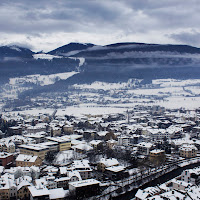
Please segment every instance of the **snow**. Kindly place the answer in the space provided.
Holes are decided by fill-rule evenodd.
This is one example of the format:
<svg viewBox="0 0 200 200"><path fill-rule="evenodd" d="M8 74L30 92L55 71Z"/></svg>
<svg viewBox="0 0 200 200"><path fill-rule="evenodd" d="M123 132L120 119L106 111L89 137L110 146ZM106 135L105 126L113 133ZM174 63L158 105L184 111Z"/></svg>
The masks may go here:
<svg viewBox="0 0 200 200"><path fill-rule="evenodd" d="M85 159L83 160L74 160L73 165L74 168L81 170L81 169L85 170L86 169L90 169L89 161Z"/></svg>
<svg viewBox="0 0 200 200"><path fill-rule="evenodd" d="M35 156L29 155L19 154L17 158L16 157L16 161L20 161L31 162L35 162L38 157L39 156Z"/></svg>
<svg viewBox="0 0 200 200"><path fill-rule="evenodd" d="M50 85L55 83L56 81L61 80L65 80L74 75L78 73L79 72L71 71L73 72L57 73L58 74L42 75L38 74L25 76L24 77L10 78L9 84L14 85L22 84L27 83L32 83L43 86L46 85Z"/></svg>
<svg viewBox="0 0 200 200"><path fill-rule="evenodd" d="M196 95L200 95L200 86L188 86L184 88L189 91L193 94Z"/></svg>
<svg viewBox="0 0 200 200"><path fill-rule="evenodd" d="M85 58L79 57L68 57L71 59L77 60L78 59L79 60L79 64L77 68L77 71L80 71L80 67L83 66L84 62L85 64Z"/></svg>
<svg viewBox="0 0 200 200"><path fill-rule="evenodd" d="M55 159L55 163L58 164L62 164L66 162L67 161L72 160L70 159L74 158L75 154L73 150L69 150L67 151L63 151L58 153Z"/></svg>
<svg viewBox="0 0 200 200"><path fill-rule="evenodd" d="M199 108L200 97L183 97L179 96L181 97L169 97L167 98L163 101L156 101L155 104L162 106L169 109L177 109L181 108L190 109L188 110Z"/></svg>
<svg viewBox="0 0 200 200"><path fill-rule="evenodd" d="M144 192L142 191L144 190L139 189L135 195L135 197L141 199L142 200L147 198L149 194L150 193Z"/></svg>
<svg viewBox="0 0 200 200"><path fill-rule="evenodd" d="M19 52L21 52L21 49L16 46L10 46L9 48L13 50L15 50Z"/></svg>
<svg viewBox="0 0 200 200"><path fill-rule="evenodd" d="M164 153L166 151L158 149L153 149L155 150L150 151L150 153L156 153L154 154Z"/></svg>
<svg viewBox="0 0 200 200"><path fill-rule="evenodd" d="M198 163L200 162L200 158L194 158L186 161L182 161L179 165L178 163L178 166L183 167L191 164Z"/></svg>
<svg viewBox="0 0 200 200"><path fill-rule="evenodd" d="M88 116L103 115L119 113L123 113L127 111L127 109L133 109L136 105L149 106L159 105L166 108L173 109L184 108L189 110L199 108L200 96L199 97L200 89L199 85L200 83L200 79L187 80L169 79L161 79L153 80L151 84L141 85L142 80L136 79L129 79L127 82L117 83L95 82L91 84L86 84L80 85L76 84L72 86L73 92L68 94L68 98L67 100L63 98L64 102L66 100L69 106L63 103L57 104L58 107L56 116L72 115L78 117ZM38 84L42 86L45 85L54 84L57 80L66 79L79 72L70 72L47 75L39 75L39 74L21 77L13 78L10 79L10 83L8 88L5 88L1 94L1 100L17 98L17 95L27 89L31 89L31 87L23 87L27 83L31 83ZM55 110L48 107L46 109L42 108L29 108L29 109L21 107L22 111L12 112L8 112L8 114L12 114L16 117L18 113L36 116L40 113L41 114L45 113L51 115ZM38 101L39 97L30 99L33 101ZM45 97L39 98L44 101L49 100ZM83 64L84 60L80 60L79 66ZM77 57L72 59L78 59ZM103 90L100 93L99 90ZM78 92L75 90L78 89Z"/></svg>
<svg viewBox="0 0 200 200"><path fill-rule="evenodd" d="M76 188L81 187L82 187L95 184L100 184L100 182L94 179L88 179L86 180L79 181L73 182L69 182L69 186L70 185Z"/></svg>
<svg viewBox="0 0 200 200"><path fill-rule="evenodd" d="M113 172L117 172L115 173L120 172L126 169L125 168L124 166L112 166L105 169Z"/></svg>
<svg viewBox="0 0 200 200"><path fill-rule="evenodd" d="M101 158L100 163L102 163L107 167L109 167L119 165L119 161L118 163L117 159L113 158L109 159Z"/></svg>
<svg viewBox="0 0 200 200"><path fill-rule="evenodd" d="M85 58L77 58L80 60L79 67L83 65L85 61Z"/></svg>
<svg viewBox="0 0 200 200"><path fill-rule="evenodd" d="M86 144L79 144L74 146L71 148L85 151L89 151L93 149L92 147Z"/></svg>
<svg viewBox="0 0 200 200"><path fill-rule="evenodd" d="M94 89L99 90L97 89L105 90L122 89L124 89L135 86L137 82L138 83L139 83L143 80L141 79L131 79L127 82L119 83L111 83L101 82L97 81L89 85L87 84L77 85L79 84L74 84L75 89L76 88L85 89Z"/></svg>
<svg viewBox="0 0 200 200"><path fill-rule="evenodd" d="M42 59L51 60L55 58L64 58L61 56L56 56L48 54L40 53L42 54L35 54L33 55L34 59L38 60L36 59Z"/></svg>
<svg viewBox="0 0 200 200"><path fill-rule="evenodd" d="M185 80L173 79L154 79L156 80L152 80L152 84L159 85L162 87L180 87L188 85L191 85L200 84L200 79L189 79Z"/></svg>
<svg viewBox="0 0 200 200"><path fill-rule="evenodd" d="M71 51L67 53L61 53L61 55L66 56L72 56L79 53L80 52L84 50L73 50L75 51Z"/></svg>
<svg viewBox="0 0 200 200"><path fill-rule="evenodd" d="M113 113L121 113L127 110L125 109L127 108L121 108L105 106L100 106L96 105L92 106L88 106L87 104L81 104L83 105L75 106L70 106L65 108L67 109L58 109L56 115L58 116L62 116L66 115L66 112L68 115L79 116L92 114L90 115L103 115Z"/></svg>
<svg viewBox="0 0 200 200"><path fill-rule="evenodd" d="M134 173L135 174L139 173L139 169L137 168L133 168L129 170L128 171L128 172L131 177Z"/></svg>
<svg viewBox="0 0 200 200"><path fill-rule="evenodd" d="M55 188L57 189L53 189L49 190L50 193L49 198L52 199L60 199L65 197L66 195L66 191L62 188Z"/></svg>
<svg viewBox="0 0 200 200"><path fill-rule="evenodd" d="M134 92L132 93L139 95L151 95L149 96L153 95L162 96L172 94L177 96L181 96L185 95L185 97L188 93L184 91L182 87L164 87L166 88L146 89L142 89L140 88L136 90L130 90L129 93L130 93Z"/></svg>
<svg viewBox="0 0 200 200"><path fill-rule="evenodd" d="M32 186L28 187L28 188L32 196L35 197L47 195L49 196L50 193L48 189L46 188L38 188L38 190L35 186Z"/></svg>

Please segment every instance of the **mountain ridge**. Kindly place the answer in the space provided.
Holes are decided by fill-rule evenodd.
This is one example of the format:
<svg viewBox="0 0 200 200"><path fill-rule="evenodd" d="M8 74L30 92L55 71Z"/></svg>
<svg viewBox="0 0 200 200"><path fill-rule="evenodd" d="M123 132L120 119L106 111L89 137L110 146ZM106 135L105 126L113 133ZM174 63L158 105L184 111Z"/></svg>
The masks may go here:
<svg viewBox="0 0 200 200"><path fill-rule="evenodd" d="M80 73L70 78L71 82L68 79L65 83L70 84L75 82L79 83L83 80L87 82L95 81L95 77L98 79L107 81L112 80L120 81L120 77L129 78L140 77L144 79L158 78L161 77L169 78L174 77L174 72L183 76L176 76L184 78L188 76L197 78L200 73L200 48L187 45L159 44L153 44L129 42L129 43L124 42L122 43L117 43L101 46L92 44L70 43L57 48L46 54L42 52L36 53L29 49L16 46L6 47L0 47L0 69L1 67L0 81L6 82L12 77L16 77L37 74L45 75L68 72L75 71ZM63 85L66 81L62 81Z"/></svg>

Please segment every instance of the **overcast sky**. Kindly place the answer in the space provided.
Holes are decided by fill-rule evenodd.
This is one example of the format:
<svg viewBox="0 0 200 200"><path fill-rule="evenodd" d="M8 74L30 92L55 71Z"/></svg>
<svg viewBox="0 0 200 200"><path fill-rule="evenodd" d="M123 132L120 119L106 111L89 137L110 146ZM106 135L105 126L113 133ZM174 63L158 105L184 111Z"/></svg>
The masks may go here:
<svg viewBox="0 0 200 200"><path fill-rule="evenodd" d="M186 44L200 47L200 4L199 0L0 0L0 45L15 44L28 47L35 51L43 50L48 51L71 42L92 43L102 45L119 42L134 42L157 43L173 43Z"/></svg>

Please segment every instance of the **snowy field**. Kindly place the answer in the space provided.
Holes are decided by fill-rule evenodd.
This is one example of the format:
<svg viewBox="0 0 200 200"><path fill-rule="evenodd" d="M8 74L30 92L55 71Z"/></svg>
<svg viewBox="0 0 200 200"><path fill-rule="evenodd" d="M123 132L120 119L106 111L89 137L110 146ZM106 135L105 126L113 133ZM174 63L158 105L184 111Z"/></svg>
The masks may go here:
<svg viewBox="0 0 200 200"><path fill-rule="evenodd" d="M73 71L71 72L61 73L46 75L34 74L36 75L30 75L22 77L15 78L11 78L9 84L12 85L18 85L27 83L31 83L36 84L41 86L54 84L56 81L61 80L65 80L74 75L78 73L78 72Z"/></svg>
<svg viewBox="0 0 200 200"><path fill-rule="evenodd" d="M97 105L89 106L86 104L87 105L72 106L68 107L65 109L58 109L58 110L56 115L61 116L65 115L69 115L80 116L84 114L85 115L101 115L113 113L121 113L126 111L128 109L126 108L120 108L113 106L114 107L106 106L99 106Z"/></svg>
<svg viewBox="0 0 200 200"><path fill-rule="evenodd" d="M15 115L19 113L33 115L38 115L38 113L51 115L56 109L57 111L56 115L60 116L69 115L79 116L88 115L102 115L120 113L125 113L128 109L131 110L137 105L146 106L150 106L157 105L162 106L168 109L184 108L187 109L195 109L200 107L200 79L188 80L162 79L153 80L151 84L144 85L140 84L142 80L131 79L123 83L115 83L95 82L91 84L77 85L73 85L73 89L68 93L68 97L63 97L63 93L55 93L48 97L40 96L34 99L31 99L34 103L42 101L45 103L46 110L42 105L37 108L33 107L27 108L21 108L22 111L12 111L11 113ZM40 75L38 79L36 74L33 80L43 80L43 84L47 84L50 83L50 76L53 79L58 76L62 79L72 76L79 72L70 72L54 75L49 75L46 83ZM21 88L16 86L18 83L19 79L12 79L11 84L2 98L7 94L7 99L10 95L17 94L16 90L20 91Z"/></svg>
<svg viewBox="0 0 200 200"><path fill-rule="evenodd" d="M113 113L122 113L126 111L128 109L126 108L111 107L101 106L101 107L96 105L92 106L85 105L82 105L78 106L71 106L67 107L64 109L58 109L56 115L58 116L71 115L79 117L83 115L101 115ZM18 113L27 115L31 115L35 116L39 114L48 114L52 115L54 111L54 109L36 109L37 108L28 110L20 111L13 111L9 113L12 115L18 116Z"/></svg>

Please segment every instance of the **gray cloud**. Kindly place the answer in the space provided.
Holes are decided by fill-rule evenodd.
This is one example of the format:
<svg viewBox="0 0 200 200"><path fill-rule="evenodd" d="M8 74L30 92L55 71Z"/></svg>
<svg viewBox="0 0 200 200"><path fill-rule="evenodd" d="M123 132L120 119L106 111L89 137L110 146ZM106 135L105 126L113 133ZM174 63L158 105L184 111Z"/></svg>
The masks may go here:
<svg viewBox="0 0 200 200"><path fill-rule="evenodd" d="M196 40L199 43L194 43L194 39L188 36L187 39L184 35L189 29L198 32L200 31L200 26L198 22L200 21L200 14L199 16L200 6L198 0L183 1L181 0L130 0L101 0L103 1L95 0L61 0L57 1L53 0L36 0L32 1L22 0L1 0L0 5L0 36L7 34L8 35L17 34L21 36L24 35L24 38L29 38L32 45L39 45L38 38L43 35L51 41L46 41L46 45L51 42L53 35L64 33L74 33L73 37L68 36L68 40L71 39L80 41L91 35L91 42L96 41L96 37L104 43L110 39L110 43L117 40L132 41L140 40L140 42L150 42L165 43L172 42L176 43L185 42L188 44L196 45L200 45L200 41ZM85 36L81 37L77 35L78 32ZM175 33L182 32L182 36ZM181 39L183 37L186 39Z"/></svg>
<svg viewBox="0 0 200 200"><path fill-rule="evenodd" d="M9 46L17 46L29 49L32 49L34 47L32 45L26 42L23 43L19 42L12 42L7 45Z"/></svg>
<svg viewBox="0 0 200 200"><path fill-rule="evenodd" d="M195 46L200 44L200 32L198 32L194 30L191 32L187 32L175 33L168 36L172 38L175 40L185 44L191 44Z"/></svg>

